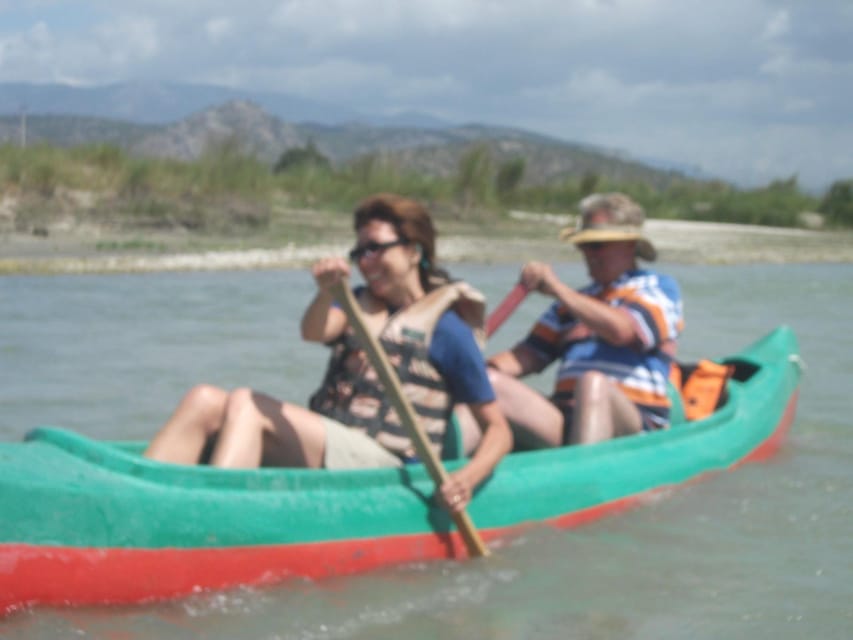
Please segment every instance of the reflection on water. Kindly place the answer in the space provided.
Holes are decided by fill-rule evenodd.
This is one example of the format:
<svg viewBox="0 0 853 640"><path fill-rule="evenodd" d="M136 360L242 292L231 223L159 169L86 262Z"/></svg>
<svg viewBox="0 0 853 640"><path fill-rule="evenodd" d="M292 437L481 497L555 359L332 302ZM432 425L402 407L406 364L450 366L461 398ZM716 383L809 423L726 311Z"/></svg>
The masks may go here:
<svg viewBox="0 0 853 640"><path fill-rule="evenodd" d="M320 582L294 581L265 590L243 589L143 607L29 611L0 623L0 636L14 638L475 638L802 638L847 638L853 625L853 544L849 534L853 515L853 440L849 436L849 382L853 377L853 337L848 326L853 304L853 267L845 265L789 265L703 266L661 265L680 280L685 298L687 329L680 348L683 358L722 354L740 348L779 323L793 325L809 367L802 383L800 409L789 443L771 462L746 466L681 489L629 513L569 532L536 527L504 543L489 560L396 567L368 575ZM146 438L161 424L188 386L203 381L230 387L248 385L285 399L303 402L318 384L327 356L324 348L298 341L299 316L314 292L311 278L305 270L116 276L20 277L0 278L0 440L19 440L28 429L43 424L65 426L102 438ZM509 291L517 275L511 266L460 265L451 269L482 289L493 304ZM508 346L529 327L546 301L532 295L494 337L489 352ZM585 279L581 264L557 266L568 282L581 284ZM541 389L549 388L550 372L536 380Z"/></svg>

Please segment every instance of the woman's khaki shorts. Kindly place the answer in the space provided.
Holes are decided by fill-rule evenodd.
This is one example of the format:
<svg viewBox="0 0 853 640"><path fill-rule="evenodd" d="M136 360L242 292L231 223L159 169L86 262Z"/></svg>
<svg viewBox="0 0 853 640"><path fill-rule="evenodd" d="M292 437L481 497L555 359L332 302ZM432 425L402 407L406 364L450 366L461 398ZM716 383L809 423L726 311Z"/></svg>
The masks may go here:
<svg viewBox="0 0 853 640"><path fill-rule="evenodd" d="M326 439L324 459L324 467L328 469L349 469L387 467L398 467L403 465L401 459L392 453L363 432L346 426L330 418L322 417L325 427Z"/></svg>

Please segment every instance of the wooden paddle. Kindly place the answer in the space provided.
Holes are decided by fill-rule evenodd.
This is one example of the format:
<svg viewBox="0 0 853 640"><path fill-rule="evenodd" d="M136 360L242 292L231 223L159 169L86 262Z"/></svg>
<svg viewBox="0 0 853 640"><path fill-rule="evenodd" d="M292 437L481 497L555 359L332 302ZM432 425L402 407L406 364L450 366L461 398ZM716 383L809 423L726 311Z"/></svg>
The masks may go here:
<svg viewBox="0 0 853 640"><path fill-rule="evenodd" d="M510 291L502 301L488 317L486 321L486 336L491 337L504 322L515 310L526 297L530 291L519 281Z"/></svg>
<svg viewBox="0 0 853 640"><path fill-rule="evenodd" d="M425 465L436 487L440 488L449 477L441 462L429 443L426 435L417 420L415 412L403 391L397 375L377 339L367 328L362 312L350 288L348 279L344 278L335 285L333 291L334 295L345 311L349 321L366 352L372 365L388 393L393 406L413 443L418 456ZM489 552L466 511L460 511L451 515L465 543L470 556L488 556Z"/></svg>

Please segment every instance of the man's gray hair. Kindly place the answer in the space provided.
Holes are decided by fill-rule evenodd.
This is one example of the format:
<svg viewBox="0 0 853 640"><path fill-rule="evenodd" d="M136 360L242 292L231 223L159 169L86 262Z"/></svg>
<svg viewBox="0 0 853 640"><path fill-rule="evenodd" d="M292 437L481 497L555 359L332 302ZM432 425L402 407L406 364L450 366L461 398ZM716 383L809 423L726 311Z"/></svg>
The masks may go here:
<svg viewBox="0 0 853 640"><path fill-rule="evenodd" d="M607 211L610 219L613 224L641 226L645 219L645 211L641 206L625 194L615 192L613 193L598 193L587 196L579 203L579 212L582 217L586 217L597 211Z"/></svg>

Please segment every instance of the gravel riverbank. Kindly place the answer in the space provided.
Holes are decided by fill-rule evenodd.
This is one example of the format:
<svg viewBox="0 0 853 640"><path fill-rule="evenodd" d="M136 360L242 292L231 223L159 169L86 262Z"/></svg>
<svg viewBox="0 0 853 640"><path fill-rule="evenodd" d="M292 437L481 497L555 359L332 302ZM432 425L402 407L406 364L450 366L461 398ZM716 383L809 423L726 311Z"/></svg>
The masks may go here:
<svg viewBox="0 0 853 640"><path fill-rule="evenodd" d="M169 249L169 244L141 243L141 247L133 248L133 243L117 241L96 243L92 233L68 232L52 234L46 237L12 233L0 235L0 275L19 274L104 273L207 270L301 268L324 256L345 253L352 241L332 241L321 244L289 244L268 248L232 248L213 250ZM814 262L853 262L853 232L815 231L745 225L651 219L647 223L647 233L658 248L660 260L670 262L724 264L759 262L781 263ZM541 220L541 235L527 233L524 237L492 236L487 233L442 236L439 241L439 256L445 262L521 263L534 259L550 261L580 259L579 254L556 238L561 221L551 216Z"/></svg>

